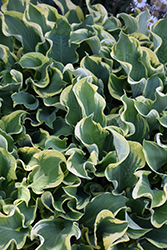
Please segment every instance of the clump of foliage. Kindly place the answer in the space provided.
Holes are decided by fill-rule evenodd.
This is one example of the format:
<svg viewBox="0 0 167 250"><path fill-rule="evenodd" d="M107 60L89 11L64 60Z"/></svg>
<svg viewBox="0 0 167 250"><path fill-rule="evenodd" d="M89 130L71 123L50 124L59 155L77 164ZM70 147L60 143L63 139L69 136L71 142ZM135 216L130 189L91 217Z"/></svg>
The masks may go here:
<svg viewBox="0 0 167 250"><path fill-rule="evenodd" d="M109 15L103 5L97 4L92 6L89 0L85 1L89 12L85 17L80 7L67 0L55 1L60 8L61 14L52 6L39 3L35 0L8 0L3 6L0 15L0 169L0 249L30 249L89 250L97 249L106 250L121 250L125 249L138 250L155 250L167 248L167 121L167 93L166 68L167 60L166 39L167 19L162 19L150 27L148 23L151 16L147 9L143 12L138 11L133 15L122 13L116 17Z"/></svg>

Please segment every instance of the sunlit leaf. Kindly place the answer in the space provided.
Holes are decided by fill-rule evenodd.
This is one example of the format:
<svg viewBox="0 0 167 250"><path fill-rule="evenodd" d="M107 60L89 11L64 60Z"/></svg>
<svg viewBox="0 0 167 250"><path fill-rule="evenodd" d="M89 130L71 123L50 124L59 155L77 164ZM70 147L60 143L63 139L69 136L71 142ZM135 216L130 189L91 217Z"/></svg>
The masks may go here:
<svg viewBox="0 0 167 250"><path fill-rule="evenodd" d="M158 172L160 173L162 168L166 166L165 165L167 162L166 151L167 149L160 146L157 143L149 141L144 141L144 153L146 161L149 166L153 171ZM163 175L166 174L166 171L162 173ZM158 154L158 158L157 156Z"/></svg>
<svg viewBox="0 0 167 250"><path fill-rule="evenodd" d="M103 210L97 215L94 228L97 239L95 239L95 243L98 244L98 236L102 237L103 244L105 248L106 249L111 248L112 245L116 244L119 240L125 233L128 227L128 221L118 220L120 219L115 218L112 212L108 210Z"/></svg>
<svg viewBox="0 0 167 250"><path fill-rule="evenodd" d="M24 114L28 113L26 111L18 110L6 116L3 116L2 119L3 123L4 121L5 127L5 131L10 134L17 134L21 132L22 130L21 118Z"/></svg>
<svg viewBox="0 0 167 250"><path fill-rule="evenodd" d="M46 151L41 151L41 152L34 155L34 157L38 160L38 164L36 168L31 172L29 176L29 180L33 183L29 186L31 186L35 193L39 194L43 192L43 189L56 187L57 186L61 183L64 177L63 171L62 170L60 166L60 163L66 161L63 155L59 152L55 150L44 150Z"/></svg>
<svg viewBox="0 0 167 250"><path fill-rule="evenodd" d="M75 128L75 134L87 148L89 151L90 152L95 151L98 155L101 150L102 150L105 139L108 134L108 132L106 129L102 128L100 124L93 121L93 115L87 116L89 117L84 118L78 123L77 124Z"/></svg>
<svg viewBox="0 0 167 250"><path fill-rule="evenodd" d="M108 165L105 172L106 174L107 179L108 179L111 181L117 181L116 188L119 191L117 192L121 192L128 187L133 187L136 183L135 171L140 168L142 168L145 166L145 162L144 155L142 151L142 147L139 143L135 142L131 142L129 141L130 152L125 160L118 165L118 163L114 164L114 163Z"/></svg>
<svg viewBox="0 0 167 250"><path fill-rule="evenodd" d="M16 161L14 157L5 150L7 149L1 148L0 149L0 163L1 161L0 168L0 176L5 178L8 182L9 181L17 179L15 171L16 169Z"/></svg>
<svg viewBox="0 0 167 250"><path fill-rule="evenodd" d="M42 29L43 34L44 34L49 31L52 27L53 26L52 23L47 20L48 15L48 11L45 9L34 5L30 3L24 14L26 20L32 27L34 22L37 26L38 24L38 29Z"/></svg>
<svg viewBox="0 0 167 250"><path fill-rule="evenodd" d="M165 30L166 28L166 24L167 20L165 19L160 19L162 20L158 20L151 28L152 33L157 35L157 37L158 35L161 41L161 43L156 49L155 47L155 51L161 63L166 63L166 49L165 51L166 43L166 34ZM163 33L162 31L163 29Z"/></svg>
<svg viewBox="0 0 167 250"><path fill-rule="evenodd" d="M139 142L142 142L144 138L147 139L149 130L148 124L146 120L139 114L135 108L134 103L135 103L133 99L129 98L125 95L124 94L121 98L121 99L124 104L124 109L121 109L121 111L120 115L122 119L129 127L129 133L128 138L131 140L135 140Z"/></svg>
<svg viewBox="0 0 167 250"><path fill-rule="evenodd" d="M104 114L103 115L103 111L105 107L105 101L102 97L102 96L97 93L97 87L94 85L89 83L87 78L84 78L77 82L73 88L73 91L81 108L82 112L82 117L85 117L90 115L93 114L93 120L98 123L103 127L106 126L106 118Z"/></svg>
<svg viewBox="0 0 167 250"><path fill-rule="evenodd" d="M87 159L85 159L85 156L82 150L76 148L72 148L66 152L66 155L69 155L69 157L67 161L67 166L68 170L77 176L80 177L88 179L90 179L93 177L92 174L93 173L96 171L95 166L95 165L97 162L97 156L94 151L91 153L89 158Z"/></svg>
<svg viewBox="0 0 167 250"><path fill-rule="evenodd" d="M139 58L143 57L142 56L142 50L141 50L139 42L134 38L124 34L123 32L122 34L121 32L119 41L113 46L111 56L119 62L129 77L135 81L139 81L144 77L146 77L146 69L144 65L140 62Z"/></svg>
<svg viewBox="0 0 167 250"><path fill-rule="evenodd" d="M151 199L151 208L155 207L159 207L159 206L164 204L166 200L166 196L167 196L165 191L163 190L151 189L148 177L148 175L152 172L148 171L141 171L143 170L136 172L135 175L140 178L139 179L136 185L133 190L133 192L132 194L134 199L142 197L146 197L150 199Z"/></svg>
<svg viewBox="0 0 167 250"><path fill-rule="evenodd" d="M133 18L135 17L129 15L125 13L120 13L122 14L118 14L118 17L120 17L124 20L125 24L125 31L129 34L130 34L139 30L139 25L136 19L137 18Z"/></svg>
<svg viewBox="0 0 167 250"><path fill-rule="evenodd" d="M105 193L98 196L91 200L91 201L86 207L84 216L81 219L81 223L86 227L90 228L91 229L93 227L96 217L102 210L106 210L107 209L109 210L115 215L122 209L126 207L126 205L125 204L127 199L123 196L115 196L110 193Z"/></svg>
<svg viewBox="0 0 167 250"><path fill-rule="evenodd" d="M23 48L25 52L28 52L35 51L35 47L39 41L40 42L41 42L41 38L36 29L30 26L26 23L23 20L23 14L13 11L8 11L7 13L6 11L4 17L3 30L6 36L13 36L17 38L23 45Z"/></svg>
<svg viewBox="0 0 167 250"><path fill-rule="evenodd" d="M27 236L31 235L30 234L30 229L25 227L24 226L24 216L22 215L17 207L13 207L8 215L6 215L2 213L0 213L0 235L1 233L0 241L0 245L1 249L8 249L8 248L13 241L16 245L18 249L20 249L24 246Z"/></svg>

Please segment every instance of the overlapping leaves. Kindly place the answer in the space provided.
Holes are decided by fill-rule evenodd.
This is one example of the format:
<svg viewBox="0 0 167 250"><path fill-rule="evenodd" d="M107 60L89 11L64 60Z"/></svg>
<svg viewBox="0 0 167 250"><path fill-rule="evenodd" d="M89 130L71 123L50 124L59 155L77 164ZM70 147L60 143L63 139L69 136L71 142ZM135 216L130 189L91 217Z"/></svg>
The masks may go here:
<svg viewBox="0 0 167 250"><path fill-rule="evenodd" d="M167 249L166 230L167 215L166 211L167 189L167 128L166 39L166 19L159 20L154 26L149 24L150 15L148 10L130 15L121 12L117 17L110 16L101 4L92 5L90 0L86 1L88 13L85 17L81 9L69 0L54 0L58 9L35 0L18 0L13 4L13 0L9 0L1 7L0 20L0 136L0 249L30 249L87 250L100 249L104 250L133 249Z"/></svg>

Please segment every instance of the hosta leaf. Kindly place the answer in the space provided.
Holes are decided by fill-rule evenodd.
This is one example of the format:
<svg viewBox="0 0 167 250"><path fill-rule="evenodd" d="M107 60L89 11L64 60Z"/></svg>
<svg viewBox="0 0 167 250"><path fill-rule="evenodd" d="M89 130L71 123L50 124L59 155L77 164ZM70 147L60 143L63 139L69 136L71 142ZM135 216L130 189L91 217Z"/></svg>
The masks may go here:
<svg viewBox="0 0 167 250"><path fill-rule="evenodd" d="M91 5L90 0L86 0L86 3L89 13L93 15L94 19L95 22L100 23L98 24L104 23L107 18L108 13L107 12L107 11L103 5L101 4L96 4L92 6Z"/></svg>
<svg viewBox="0 0 167 250"><path fill-rule="evenodd" d="M88 182L84 188L84 191L90 194L94 197L95 197L99 195L104 193L104 189L100 184L93 182Z"/></svg>
<svg viewBox="0 0 167 250"><path fill-rule="evenodd" d="M14 141L12 137L4 131L1 129L0 130L0 134L4 139L5 137L6 142L4 143L3 142L3 147L5 147L5 149L11 153L14 149ZM7 144L4 144L6 143L7 141ZM3 138L2 140L4 140Z"/></svg>
<svg viewBox="0 0 167 250"><path fill-rule="evenodd" d="M38 153L33 156L38 160L38 167L36 167L31 173L30 172L29 179L32 183L30 185L35 193L39 194L43 192L43 189L56 187L57 186L61 183L64 177L63 171L62 170L60 166L60 163L66 161L64 156L59 152L55 150L45 150Z"/></svg>
<svg viewBox="0 0 167 250"><path fill-rule="evenodd" d="M76 10L72 9L68 11L66 15L65 15L68 20L70 24L76 23L80 23L81 20L82 22L84 18L83 13L78 5L77 7L76 5Z"/></svg>
<svg viewBox="0 0 167 250"><path fill-rule="evenodd" d="M66 84L65 80L64 82L63 79L63 75L60 70L54 67L51 67L49 68L51 72L49 72L50 74L50 79L47 77L49 81L49 84L45 87L44 88L40 86L35 83L34 88L35 92L39 95L43 97L41 98L45 97L45 98L54 96L60 93L62 89Z"/></svg>
<svg viewBox="0 0 167 250"><path fill-rule="evenodd" d="M1 120L4 122L5 128L5 132L11 134L17 134L21 132L22 130L21 117L27 113L26 111L18 110L16 111L15 111L8 115L4 116L3 116Z"/></svg>
<svg viewBox="0 0 167 250"><path fill-rule="evenodd" d="M150 199L151 199L151 208L156 207L158 207L164 204L166 200L167 196L166 191L164 190L151 189L148 177L148 175L152 172L148 171L139 171L134 174L138 177L139 177L139 179L136 185L133 190L133 192L132 194L134 199L142 197L146 197Z"/></svg>
<svg viewBox="0 0 167 250"><path fill-rule="evenodd" d="M103 157L102 160L98 161L98 163L96 165L96 170L95 175L100 177L104 177L105 175L106 168L107 168L109 164L114 163L117 161L117 156L115 151L110 151L110 152L106 154L107 155Z"/></svg>
<svg viewBox="0 0 167 250"><path fill-rule="evenodd" d="M103 127L107 126L106 125L106 118L104 114L103 113L104 107L105 109L105 104L106 104L104 99L101 95L97 93L97 87L94 85L88 82L88 78L83 78L74 85L73 90L74 93L81 108L82 112L82 117L85 117L90 115L93 114L93 120L98 123Z"/></svg>
<svg viewBox="0 0 167 250"><path fill-rule="evenodd" d="M31 137L33 143L33 147L34 146L38 148L44 149L45 147L45 143L46 141L49 137L49 132L40 128L39 130L35 130L32 134Z"/></svg>
<svg viewBox="0 0 167 250"><path fill-rule="evenodd" d="M149 78L151 76L154 75L158 75L162 78L164 78L164 68L163 64L160 63L158 57L156 55L151 49L145 47L142 49L143 55L143 57L141 59L142 62L145 66L147 70L147 74Z"/></svg>
<svg viewBox="0 0 167 250"><path fill-rule="evenodd" d="M17 179L15 171L16 170L16 166L17 166L15 158L10 154L3 148L0 148L0 163L1 161L0 168L0 176L5 178L8 182L9 181Z"/></svg>
<svg viewBox="0 0 167 250"><path fill-rule="evenodd" d="M33 147L21 147L18 149L19 159L22 161L24 169L27 171L29 171L38 166L38 160L34 157L32 156L35 155L35 154L40 152L40 149Z"/></svg>
<svg viewBox="0 0 167 250"><path fill-rule="evenodd" d="M6 139L3 135L0 135L0 148L4 148L7 152L8 148L8 143Z"/></svg>
<svg viewBox="0 0 167 250"><path fill-rule="evenodd" d="M126 76L122 76L118 77L114 74L110 74L108 84L108 88L111 95L113 97L118 100L120 100L121 96L125 95L124 94L124 87L126 83L127 85L127 78Z"/></svg>
<svg viewBox="0 0 167 250"><path fill-rule="evenodd" d="M75 199L76 201L76 208L79 209L79 210L84 208L88 204L90 199L90 195L86 194L83 189L79 187L74 187L74 185L70 185L72 186L63 187L63 189L67 195L68 194L71 197Z"/></svg>
<svg viewBox="0 0 167 250"><path fill-rule="evenodd" d="M58 188L52 193L48 191L44 192L41 197L41 200L45 207L51 211L53 213L57 212L56 213L57 216L64 218L68 220L73 220L75 221L79 219L84 214L79 211L75 209L81 209L85 207L89 202L89 200L90 196L84 192L82 188L79 188L79 193L78 190L79 185L80 186L81 182L78 177L75 176L70 173L64 178L63 183L68 186Z"/></svg>
<svg viewBox="0 0 167 250"><path fill-rule="evenodd" d="M23 68L27 68L37 70L41 71L40 70L47 62L48 66L50 62L50 59L46 57L42 54L38 52L31 52L27 53L23 56L21 58L19 62L19 63L22 67Z"/></svg>
<svg viewBox="0 0 167 250"><path fill-rule="evenodd" d="M163 111L161 115L162 116L157 118L159 122L163 127L167 128L167 112L165 111Z"/></svg>
<svg viewBox="0 0 167 250"><path fill-rule="evenodd" d="M150 39L148 38L150 37L143 34L138 31L136 32L131 34L131 36L137 39L140 43L140 45L147 45L145 44L149 43ZM146 47L143 47L144 50ZM147 28L146 31L148 31Z"/></svg>
<svg viewBox="0 0 167 250"><path fill-rule="evenodd" d="M4 92L5 91L10 91L12 92L19 91L22 86L23 81L23 77L22 73L14 69L13 69L9 71L7 70L3 71L2 74L3 78L2 79L2 85L0 85L0 90ZM6 55L8 58L9 60L10 56L10 55ZM5 100L5 98L3 98L3 103ZM10 61L9 62L10 64Z"/></svg>
<svg viewBox="0 0 167 250"><path fill-rule="evenodd" d="M148 123L150 131L152 131L158 128L159 124L158 120L159 116L159 114L156 109L152 109L153 101L149 99L144 98L144 96L140 96L136 98L136 101L134 101L134 105L139 114L145 118Z"/></svg>
<svg viewBox="0 0 167 250"><path fill-rule="evenodd" d="M76 52L76 48L79 46L77 45L72 44L74 45L69 46L69 41L71 29L70 25L68 23L65 18L62 18L58 19L55 25L52 30L46 33L46 37L50 43L51 47L47 53L47 56L52 57L53 59L62 63L65 65L68 63L73 63L77 61L78 59Z"/></svg>
<svg viewBox="0 0 167 250"><path fill-rule="evenodd" d="M40 4L39 7L30 3L24 14L25 19L32 27L34 22L37 26L38 24L38 29L42 29L43 35L50 30L51 30L52 26L53 26L51 22L49 22L47 18L48 16L48 11L45 9L40 7Z"/></svg>
<svg viewBox="0 0 167 250"><path fill-rule="evenodd" d="M109 193L106 193L99 195L92 199L86 207L85 209L85 213L81 219L81 222L84 226L90 228L91 230L93 226L96 219L96 217L101 211L106 209L111 211L114 215L114 216L122 209L126 207L125 203L126 203L127 200L128 199L123 196L114 196L113 194Z"/></svg>
<svg viewBox="0 0 167 250"><path fill-rule="evenodd" d="M15 67L16 60L16 56L15 58L14 54L12 54L7 46L0 44L0 56L1 62L3 66L9 68L9 69L13 67ZM7 70L3 71L2 70L1 77L3 76L3 78L2 82L7 84L11 84L5 81L6 80L5 77L5 73L9 71ZM1 86L1 89L6 89L5 86ZM15 71L14 68L13 71ZM20 71L19 73L21 74Z"/></svg>
<svg viewBox="0 0 167 250"><path fill-rule="evenodd" d="M146 161L150 168L154 171L162 174L162 175L166 175L166 173L165 168L163 172L163 168L167 162L167 153L166 155L167 149L160 146L157 143L149 141L144 141L143 148L144 146L144 153Z"/></svg>
<svg viewBox="0 0 167 250"><path fill-rule="evenodd" d="M68 124L75 125L82 119L82 110L78 103L77 99L73 91L73 86L71 85L67 87L62 91L62 92L60 96L60 100L61 104L68 108L67 109L66 120Z"/></svg>
<svg viewBox="0 0 167 250"><path fill-rule="evenodd" d="M1 112L3 112L3 115L7 115L13 112L13 104L11 99L10 92L2 92L4 91L0 92L0 104ZM0 126L3 130L4 129L6 128L2 128L0 124Z"/></svg>
<svg viewBox="0 0 167 250"><path fill-rule="evenodd" d="M37 122L38 120L40 124L41 123L45 122L45 124L49 127L53 129L53 123L56 119L56 112L54 109L53 112L50 108L50 110L46 107L42 108L44 109L38 109L36 114Z"/></svg>
<svg viewBox="0 0 167 250"><path fill-rule="evenodd" d="M67 161L67 167L69 171L79 177L83 178L90 179L93 177L92 175L96 170L95 166L97 162L97 156L94 151L91 153L89 158L87 159L85 159L85 155L83 151L77 148L71 148L73 149L69 149L66 153L69 157Z"/></svg>
<svg viewBox="0 0 167 250"><path fill-rule="evenodd" d="M163 139L162 135L163 136L163 134L162 133L158 133L155 135L155 140L158 145L163 148L167 148L167 145L162 142L161 139ZM164 166L165 167L165 165ZM165 170L165 168L164 169ZM163 168L162 169L163 169Z"/></svg>
<svg viewBox="0 0 167 250"><path fill-rule="evenodd" d="M123 68L130 78L131 79L132 79L135 81L139 81L144 77L146 77L146 71L145 67L140 61L140 60L142 56L142 50L141 50L139 42L134 38L126 35L123 32L122 34L121 32L119 41L115 44L114 45L112 48L111 56L120 63Z"/></svg>
<svg viewBox="0 0 167 250"><path fill-rule="evenodd" d="M72 134L73 134L73 130L66 122L64 118L63 120L63 118L59 116L60 117L57 117L55 121L53 123L53 130L51 130L51 134L56 136L60 136L61 135L66 136Z"/></svg>
<svg viewBox="0 0 167 250"><path fill-rule="evenodd" d="M139 32L146 35L147 36L149 35L148 26L148 21L151 17L151 14L150 14L148 9L146 7L146 10L141 12L137 17L137 18L139 22Z"/></svg>
<svg viewBox="0 0 167 250"><path fill-rule="evenodd" d="M144 235L148 232L152 230L150 229L146 229L141 227L137 224L129 217L127 213L126 214L126 219L129 223L128 229L127 232L128 236L133 239L138 239L138 238L143 236Z"/></svg>
<svg viewBox="0 0 167 250"><path fill-rule="evenodd" d="M60 96L58 95L54 95L56 96L52 96L44 97L43 99L45 106L55 106L56 108L57 105L61 105L60 102Z"/></svg>
<svg viewBox="0 0 167 250"><path fill-rule="evenodd" d="M100 88L102 88L101 84L102 85L100 78L98 81L98 78L90 71L82 67L81 67L74 69L73 65L72 64L68 64L66 65L64 70L65 70L71 73L76 77L75 80L75 84L76 82L76 81L86 77L89 77L89 82L94 84L98 86Z"/></svg>
<svg viewBox="0 0 167 250"><path fill-rule="evenodd" d="M69 201L70 198L69 197L64 191L62 188L58 188L52 196L52 193L48 191L45 191L41 196L41 200L44 206L53 213L55 212L55 210L59 212L59 215L66 214L65 210L64 210L63 206L65 202Z"/></svg>
<svg viewBox="0 0 167 250"><path fill-rule="evenodd" d="M25 186L19 183L20 184L16 183L15 186L16 186L16 190L14 190L14 191L11 195L11 197L15 199L13 203L16 205L21 202L24 201L28 207L28 203L29 201L31 196L30 193L29 189Z"/></svg>
<svg viewBox="0 0 167 250"><path fill-rule="evenodd" d="M158 87L163 86L162 80L157 76L154 76L150 77L147 81L147 82L143 92L144 97L152 100L153 102L155 99L155 92L157 88Z"/></svg>
<svg viewBox="0 0 167 250"><path fill-rule="evenodd" d="M10 11L14 11L24 13L25 10L29 2L33 2L32 0L28 1L30 0L16 0L15 3L13 1L9 0L5 1L4 2L3 0L4 4L2 8L3 12ZM33 1L36 2L35 0Z"/></svg>
<svg viewBox="0 0 167 250"><path fill-rule="evenodd" d="M97 78L102 79L103 83L106 85L107 85L110 71L111 70L109 66L103 62L102 63L102 58L93 56L88 56L88 55L82 59L80 64L82 67L87 69L93 73Z"/></svg>
<svg viewBox="0 0 167 250"><path fill-rule="evenodd" d="M116 164L118 165L124 161L127 157L130 151L130 147L128 143L124 137L119 133L115 129L115 128L111 126L111 127L109 126L105 128L107 128L107 130L108 130L112 133L113 137L113 140L117 156L118 160L118 162Z"/></svg>
<svg viewBox="0 0 167 250"><path fill-rule="evenodd" d="M128 141L130 149L130 152L126 159L121 163L119 165L116 163L109 164L105 171L106 176L108 180L112 181L116 181L117 185L116 189L118 192L122 192L124 190L128 187L133 187L137 181L135 176L134 174L137 169L142 168L145 166L145 160L144 155L142 151L142 147L139 143L135 142L132 142Z"/></svg>
<svg viewBox="0 0 167 250"><path fill-rule="evenodd" d="M77 221L83 216L83 213L77 210L76 209L76 203L75 199L69 199L65 204L64 202L63 206L65 213L56 213L57 216L66 219L64 220Z"/></svg>
<svg viewBox="0 0 167 250"><path fill-rule="evenodd" d="M67 140L68 140L67 138L61 139L59 137L52 135L54 136L51 136L47 139L45 144L47 149L51 148L56 150L60 152L63 152L67 150Z"/></svg>
<svg viewBox="0 0 167 250"><path fill-rule="evenodd" d="M9 12L5 12L4 17L3 27L3 31L6 36L13 36L15 37L22 43L24 52L30 52L35 51L35 47L39 41L40 42L41 42L41 38L36 29L32 27L23 21L23 14L13 11L7 11Z"/></svg>
<svg viewBox="0 0 167 250"><path fill-rule="evenodd" d="M117 18L113 16L109 16L111 17L107 18L103 24L104 29L108 31L109 32L115 31L116 30L120 30L122 25L121 26L121 21Z"/></svg>
<svg viewBox="0 0 167 250"><path fill-rule="evenodd" d="M27 206L25 202L22 202L17 205L17 206L22 214L24 215L25 219L25 224L24 222L25 226L29 227L27 226L29 226L33 223L36 218L36 213L37 211L38 199L35 204L36 205L31 205Z"/></svg>
<svg viewBox="0 0 167 250"><path fill-rule="evenodd" d="M166 27L167 19L162 19L158 20L151 28L151 32L153 33L153 35L155 34L161 38L161 44L157 47L155 51L161 63L165 64L167 62L166 57L167 56L166 51L165 49L167 45L167 41L166 36L167 38L166 31Z"/></svg>
<svg viewBox="0 0 167 250"><path fill-rule="evenodd" d="M155 96L155 101L152 106L152 109L156 109L160 114L163 110L165 110L167 106L167 94L164 94L163 91L163 87L159 86L161 87L157 87L156 89Z"/></svg>
<svg viewBox="0 0 167 250"><path fill-rule="evenodd" d="M142 248L142 250L144 249L145 250L158 250L162 248L157 247L149 242L148 241L144 241L140 243L140 244Z"/></svg>
<svg viewBox="0 0 167 250"><path fill-rule="evenodd" d="M124 105L124 109L121 109L120 115L122 120L129 126L129 130L130 134L126 137L128 137L128 139L133 140L140 142L142 142L145 137L147 140L149 129L149 127L147 121L139 114L135 108L134 103L135 103L134 100L129 98L125 95L124 94L121 98L121 102L122 101Z"/></svg>
<svg viewBox="0 0 167 250"><path fill-rule="evenodd" d="M117 109L117 106L114 110L113 108L113 113L111 111L111 114L107 116L107 125L112 127L112 126L116 128L117 126L117 131L121 134L125 136L126 135L128 134L129 130L129 128L127 124L123 121L122 120L119 114L114 113Z"/></svg>
<svg viewBox="0 0 167 250"><path fill-rule="evenodd" d="M101 47L99 38L96 35L96 34L95 30L91 27L92 28L86 29L84 28L76 30L77 31L72 31L70 37L70 44L74 44L78 45L82 43L83 42L87 42L91 49L93 53L94 54L98 54L100 50Z"/></svg>
<svg viewBox="0 0 167 250"><path fill-rule="evenodd" d="M73 235L77 238L81 237L80 236L80 231L78 227L77 223L68 221L67 220L57 219L59 218L55 219L51 218L53 219L43 219L36 223L32 230L31 234L31 238L34 239L37 235L38 237L39 235L41 244L38 248L39 250L46 249L65 250L69 250L71 249L71 245L70 240Z"/></svg>
<svg viewBox="0 0 167 250"><path fill-rule="evenodd" d="M45 143L46 141L49 137L49 132L40 128L39 130L35 130L31 135L32 142L33 146L44 149L45 147Z"/></svg>
<svg viewBox="0 0 167 250"><path fill-rule="evenodd" d="M72 10L76 10L75 11L77 14L78 18L82 19L80 20L84 19L83 13L80 7L76 5L70 0L53 0L61 10L62 14L65 15L68 11Z"/></svg>
<svg viewBox="0 0 167 250"><path fill-rule="evenodd" d="M96 220L94 226L94 232L97 238L95 238L95 243L97 246L98 242L98 236L100 240L102 237L103 244L105 249L109 249L113 246L111 245L117 244L117 242L125 233L128 227L128 221L122 220L120 220L114 217L114 215L111 211L107 210L103 210L97 215Z"/></svg>
<svg viewBox="0 0 167 250"><path fill-rule="evenodd" d="M13 38L11 37L7 37L3 34L2 29L2 22L3 18L2 20L3 15L1 13L0 16L0 35L1 39L0 43L6 46L12 51L13 49Z"/></svg>
<svg viewBox="0 0 167 250"><path fill-rule="evenodd" d="M166 235L167 225L164 225L160 228L155 228L145 235L146 239L150 242L155 246L161 249L167 247L167 242Z"/></svg>
<svg viewBox="0 0 167 250"><path fill-rule="evenodd" d="M13 207L8 215L7 215L0 213L0 235L1 233L0 242L0 248L6 250L4 249L8 249L8 248L13 241L16 245L18 250L19 249L22 249L23 245L24 246L27 236L29 236L30 232L30 229L24 227L24 218L23 213L22 215L17 207Z"/></svg>
<svg viewBox="0 0 167 250"><path fill-rule="evenodd" d="M32 69L36 70L36 73L34 75L34 79L30 78L26 80L31 82L36 86L41 88L45 88L48 85L50 80L49 79L48 68L51 63L49 58L46 57L42 54L38 52L31 52L26 54L20 59L19 63L23 69L24 68Z"/></svg>
<svg viewBox="0 0 167 250"><path fill-rule="evenodd" d="M35 110L38 107L39 103L38 99L37 99L32 95L26 92L20 91L20 92L12 94L12 96L11 96L14 102L14 106L19 105L17 104L22 104L27 108L31 110Z"/></svg>
<svg viewBox="0 0 167 250"><path fill-rule="evenodd" d="M82 143L86 146L90 153L93 151L94 151L98 154L97 155L102 152L103 145L108 133L106 129L102 128L100 124L93 121L93 115L91 115L87 117L82 119L80 122L78 122L75 128L75 133L76 137L80 139Z"/></svg>
<svg viewBox="0 0 167 250"><path fill-rule="evenodd" d="M162 206L154 208L152 211L151 223L152 223L154 227L158 228L162 227L163 224L166 224L167 220L167 202L165 202Z"/></svg>
<svg viewBox="0 0 167 250"><path fill-rule="evenodd" d="M120 17L124 20L125 24L125 31L129 34L133 33L139 30L139 25L137 21L137 19L132 16L125 13L121 13L117 15L118 19Z"/></svg>
<svg viewBox="0 0 167 250"><path fill-rule="evenodd" d="M97 35L100 40L100 42L102 46L101 48L104 48L106 45L109 49L110 46L113 46L116 41L114 37L115 36L112 36L109 32L105 31L103 27L99 25L96 25L95 23L94 28L97 32ZM111 64L112 66L112 60L110 61L109 59L109 61Z"/></svg>

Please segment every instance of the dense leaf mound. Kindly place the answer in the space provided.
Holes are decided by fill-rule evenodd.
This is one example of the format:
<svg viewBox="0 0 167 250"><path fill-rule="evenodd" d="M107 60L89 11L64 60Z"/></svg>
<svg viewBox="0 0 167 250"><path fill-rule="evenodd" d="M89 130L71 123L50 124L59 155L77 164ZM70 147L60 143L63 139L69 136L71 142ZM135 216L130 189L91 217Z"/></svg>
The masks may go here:
<svg viewBox="0 0 167 250"><path fill-rule="evenodd" d="M115 17L109 15L104 7L99 4L92 6L89 0L86 1L89 14L85 16L80 8L68 0L54 0L60 11L49 5L39 3L35 0L8 0L3 6L0 15L0 179L0 250L28 249L53 250L118 250L129 249L134 250L167 249L167 98L166 66L167 62L167 18L160 20L154 25L149 24L150 14L148 10L130 15L122 13Z"/></svg>

